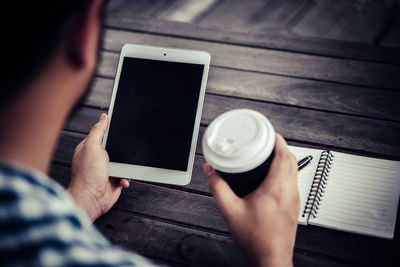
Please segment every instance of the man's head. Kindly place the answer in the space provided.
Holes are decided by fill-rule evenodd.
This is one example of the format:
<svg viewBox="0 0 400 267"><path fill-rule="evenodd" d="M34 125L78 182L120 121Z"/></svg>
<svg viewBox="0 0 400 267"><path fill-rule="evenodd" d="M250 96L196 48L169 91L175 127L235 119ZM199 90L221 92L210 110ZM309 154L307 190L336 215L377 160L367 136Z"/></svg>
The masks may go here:
<svg viewBox="0 0 400 267"><path fill-rule="evenodd" d="M0 82L1 92L0 103L3 108L5 104L12 103L28 89L33 81L41 75L51 74L50 66L60 72L64 71L69 68L77 73L77 78L84 82L86 76L87 83L92 73L96 63L101 19L101 0L42 0L40 1L10 1L2 6L3 13L1 19L3 28L2 47L1 78ZM82 95L84 89L80 88L71 88L77 96ZM57 57L59 58L57 63L52 62ZM5 13L10 13L6 17ZM82 88L86 88L84 83Z"/></svg>
<svg viewBox="0 0 400 267"><path fill-rule="evenodd" d="M82 98L91 79L97 62L101 26L102 0L51 0L29 1L7 1L1 5L3 13L0 19L2 30L1 52L0 101L0 160L13 161L24 164L45 172L48 168L50 159L55 147L59 133L67 116L78 100Z"/></svg>

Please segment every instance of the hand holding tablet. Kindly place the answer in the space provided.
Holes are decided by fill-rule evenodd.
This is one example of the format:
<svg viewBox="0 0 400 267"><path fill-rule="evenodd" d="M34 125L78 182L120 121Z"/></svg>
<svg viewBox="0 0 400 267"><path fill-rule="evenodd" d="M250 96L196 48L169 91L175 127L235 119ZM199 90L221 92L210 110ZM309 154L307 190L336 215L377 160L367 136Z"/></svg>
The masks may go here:
<svg viewBox="0 0 400 267"><path fill-rule="evenodd" d="M127 44L122 48L117 71L109 110L110 124L102 142L110 158L110 176L173 184L185 185L190 182L205 92L210 60L210 55L206 52Z"/></svg>

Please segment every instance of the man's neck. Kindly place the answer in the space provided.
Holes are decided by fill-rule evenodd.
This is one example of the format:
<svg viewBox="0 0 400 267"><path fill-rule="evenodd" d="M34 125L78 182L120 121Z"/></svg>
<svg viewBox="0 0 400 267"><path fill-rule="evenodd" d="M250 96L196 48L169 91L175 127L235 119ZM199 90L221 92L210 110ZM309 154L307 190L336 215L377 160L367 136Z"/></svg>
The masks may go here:
<svg viewBox="0 0 400 267"><path fill-rule="evenodd" d="M57 64L48 66L50 71L44 72L46 74L38 77L25 91L21 96L5 110L0 115L0 160L17 162L47 173L50 161L61 129L69 111L82 91L81 87L85 85L81 77L72 71L62 67L62 65Z"/></svg>

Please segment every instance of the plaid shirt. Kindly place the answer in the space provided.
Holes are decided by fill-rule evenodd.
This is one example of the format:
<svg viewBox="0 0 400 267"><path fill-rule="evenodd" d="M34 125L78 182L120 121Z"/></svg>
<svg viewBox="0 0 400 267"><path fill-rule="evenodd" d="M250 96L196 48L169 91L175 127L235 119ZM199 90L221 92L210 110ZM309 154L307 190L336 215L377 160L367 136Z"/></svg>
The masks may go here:
<svg viewBox="0 0 400 267"><path fill-rule="evenodd" d="M99 233L92 225L87 216L74 203L72 199L61 186L42 173L12 164L0 163L0 266L114 266L153 266L149 261L138 255L114 246Z"/></svg>

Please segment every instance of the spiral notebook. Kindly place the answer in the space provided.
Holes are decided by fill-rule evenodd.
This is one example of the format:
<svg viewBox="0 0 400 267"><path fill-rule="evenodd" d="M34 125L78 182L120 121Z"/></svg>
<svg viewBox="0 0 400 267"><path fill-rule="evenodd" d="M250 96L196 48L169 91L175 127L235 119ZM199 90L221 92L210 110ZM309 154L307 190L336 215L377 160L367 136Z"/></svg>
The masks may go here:
<svg viewBox="0 0 400 267"><path fill-rule="evenodd" d="M313 156L312 162L304 169L299 172L298 182L300 197L300 212L297 223L305 225L309 224L338 230L384 238L393 239L400 191L400 162L352 155L338 152L290 146L289 148L299 160L309 155Z"/></svg>

